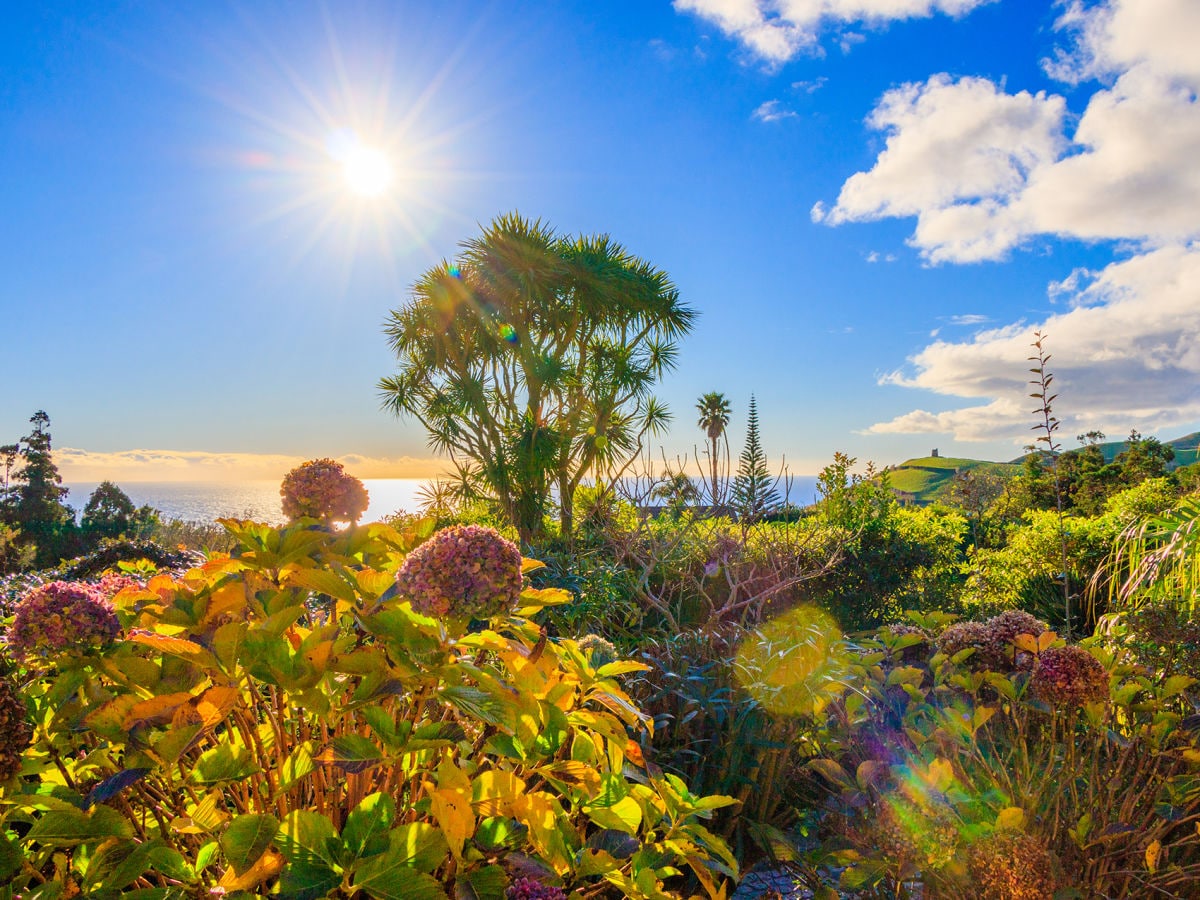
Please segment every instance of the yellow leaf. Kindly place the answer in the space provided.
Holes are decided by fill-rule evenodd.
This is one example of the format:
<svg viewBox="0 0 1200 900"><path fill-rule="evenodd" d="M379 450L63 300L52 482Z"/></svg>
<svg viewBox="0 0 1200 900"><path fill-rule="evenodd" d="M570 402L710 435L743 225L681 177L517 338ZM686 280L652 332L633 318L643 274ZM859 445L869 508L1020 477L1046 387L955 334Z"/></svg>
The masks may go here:
<svg viewBox="0 0 1200 900"><path fill-rule="evenodd" d="M248 891L280 873L284 865L284 859L282 855L271 849L267 849L258 859L255 863L239 877L232 866L225 870L218 885L228 892L241 891Z"/></svg>
<svg viewBox="0 0 1200 900"><path fill-rule="evenodd" d="M953 783L955 779L953 767L949 761L938 757L929 766L928 781L936 790L943 791Z"/></svg>
<svg viewBox="0 0 1200 900"><path fill-rule="evenodd" d="M537 571L546 567L545 563L535 559L526 558L522 558L521 575L527 575L532 572Z"/></svg>
<svg viewBox="0 0 1200 900"><path fill-rule="evenodd" d="M1145 857L1147 867L1150 872L1155 872L1158 868L1163 855L1163 849L1160 841L1155 840L1146 848Z"/></svg>
<svg viewBox="0 0 1200 900"><path fill-rule="evenodd" d="M472 802L480 816L507 815L512 801L525 791L525 781L510 772L492 769L478 774L472 781Z"/></svg>
<svg viewBox="0 0 1200 900"><path fill-rule="evenodd" d="M464 842L475 832L475 815L471 808L472 786L465 772L457 767L448 753L442 760L437 769L438 787L430 792L431 812L438 824L455 858L461 861Z"/></svg>
<svg viewBox="0 0 1200 900"><path fill-rule="evenodd" d="M136 703L125 716L122 727L127 731L140 727L165 724L171 722L178 708L193 699L191 694L186 692L178 692L154 697Z"/></svg>
<svg viewBox="0 0 1200 900"><path fill-rule="evenodd" d="M1047 631L1038 637L1038 651L1041 652L1051 647L1058 639L1058 635L1051 631Z"/></svg>
<svg viewBox="0 0 1200 900"><path fill-rule="evenodd" d="M215 590L208 601L208 605L200 622L200 626L206 626L224 615L239 613L246 608L247 602L244 582L233 581Z"/></svg>
<svg viewBox="0 0 1200 900"><path fill-rule="evenodd" d="M1014 645L1021 650L1036 655L1040 652L1039 639L1031 635L1023 633L1016 635L1013 641Z"/></svg>
<svg viewBox="0 0 1200 900"><path fill-rule="evenodd" d="M1023 830L1025 821L1025 813L1023 809L1018 807L1009 807L1000 811L997 817L995 825L997 831L1019 831Z"/></svg>

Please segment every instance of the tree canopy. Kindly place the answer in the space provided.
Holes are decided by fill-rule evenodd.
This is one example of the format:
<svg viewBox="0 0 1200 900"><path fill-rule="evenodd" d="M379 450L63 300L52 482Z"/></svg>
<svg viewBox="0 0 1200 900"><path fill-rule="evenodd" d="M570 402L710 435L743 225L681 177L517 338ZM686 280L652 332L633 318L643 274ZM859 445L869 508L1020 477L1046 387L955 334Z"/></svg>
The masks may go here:
<svg viewBox="0 0 1200 900"><path fill-rule="evenodd" d="M651 393L656 382L675 365L678 340L690 330L696 313L682 302L667 273L631 254L607 235L563 236L539 220L532 221L514 213L497 218L479 235L464 242L455 260L431 268L414 284L409 301L391 313L384 327L399 370L379 383L383 404L396 414L412 416L426 427L432 447L448 456L456 469L458 486L465 497L493 499L527 542L538 535L556 493L563 534L573 530L573 494L586 477L612 483L641 451L646 434L658 433L670 421L666 408Z"/></svg>

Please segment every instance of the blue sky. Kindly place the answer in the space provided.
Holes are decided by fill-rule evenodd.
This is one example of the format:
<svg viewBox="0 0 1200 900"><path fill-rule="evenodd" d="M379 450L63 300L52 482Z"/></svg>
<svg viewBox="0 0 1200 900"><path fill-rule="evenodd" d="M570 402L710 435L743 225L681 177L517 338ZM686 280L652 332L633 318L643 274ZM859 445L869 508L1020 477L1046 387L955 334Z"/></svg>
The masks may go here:
<svg viewBox="0 0 1200 900"><path fill-rule="evenodd" d="M765 448L797 472L814 472L838 450L884 464L927 453L1009 459L1030 439L1025 357L1034 328L1048 331L1065 438L1095 427L1117 438L1133 427L1169 438L1200 428L1200 117L1199 8L1188 0L1107 0L1086 5L997 0L680 0L669 2L446 2L26 4L8 11L0 36L0 305L8 388L0 394L0 439L15 440L36 408L49 411L65 474L80 480L273 476L302 457L341 456L366 477L428 473L430 454L420 427L381 412L374 383L392 370L380 325L418 275L497 214L516 210L568 232L605 232L668 272L701 318L660 392L677 416L663 449L674 458L701 442L692 404L702 392L720 390L732 400L735 453L751 392L757 396ZM390 191L366 200L347 190L330 148L349 133L387 154L396 174Z"/></svg>

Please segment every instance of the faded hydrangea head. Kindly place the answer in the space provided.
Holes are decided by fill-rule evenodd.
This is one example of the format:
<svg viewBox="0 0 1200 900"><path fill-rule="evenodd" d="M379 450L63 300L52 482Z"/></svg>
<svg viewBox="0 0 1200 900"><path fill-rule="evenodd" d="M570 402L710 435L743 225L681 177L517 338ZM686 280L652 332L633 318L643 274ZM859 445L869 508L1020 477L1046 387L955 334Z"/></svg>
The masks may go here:
<svg viewBox="0 0 1200 900"><path fill-rule="evenodd" d="M1109 691L1109 681L1108 672L1098 660L1084 649L1076 646L1067 646L1059 648L1050 648L1041 653L1033 670L1031 682L1035 695L1052 706L1059 708L1073 708L1089 702L1107 698Z"/></svg>
<svg viewBox="0 0 1200 900"><path fill-rule="evenodd" d="M1014 643L1017 636L1023 634L1038 637L1049 630L1049 626L1029 613L1018 610L1008 610L988 620L986 624L991 633L991 639L995 650L1017 669L1030 669L1034 661L1032 654L1017 648Z"/></svg>
<svg viewBox="0 0 1200 900"><path fill-rule="evenodd" d="M588 634L578 639L577 644L580 650L586 654L590 654L592 664L597 668L617 659L619 654L615 646L610 642L599 635Z"/></svg>
<svg viewBox="0 0 1200 900"><path fill-rule="evenodd" d="M967 851L967 861L973 887L981 900L1045 900L1052 897L1057 887L1054 856L1042 840L1030 835L1014 832L997 832L973 844Z"/></svg>
<svg viewBox="0 0 1200 900"><path fill-rule="evenodd" d="M345 472L343 466L335 460L324 458L305 462L288 472L282 483L280 491L283 512L289 519L312 518L328 522L337 521L356 522L366 510L369 500L367 492L361 481Z"/></svg>
<svg viewBox="0 0 1200 900"><path fill-rule="evenodd" d="M19 655L41 655L69 650L85 650L110 643L120 634L120 626L112 606L94 586L81 583L57 581L42 585L28 592L17 605L13 621L8 630L6 638L10 647Z"/></svg>
<svg viewBox="0 0 1200 900"><path fill-rule="evenodd" d="M126 575L109 573L102 576L94 585L104 598L110 600L123 590L127 588L141 588L145 586L139 579Z"/></svg>
<svg viewBox="0 0 1200 900"><path fill-rule="evenodd" d="M883 799L877 808L871 838L878 848L893 859L912 864L921 869L940 869L954 858L959 835L955 820L949 809L940 804L930 806L920 805L900 796L891 796Z"/></svg>
<svg viewBox="0 0 1200 900"><path fill-rule="evenodd" d="M938 637L935 642L938 651L951 658L968 648L975 651L961 663L972 670L1000 671L1006 668L1006 660L993 639L992 631L985 624L976 622L957 622L947 627Z"/></svg>
<svg viewBox="0 0 1200 900"><path fill-rule="evenodd" d="M0 675L0 785L9 780L20 768L23 753L30 744L32 737L32 729L28 721L27 708L9 679Z"/></svg>
<svg viewBox="0 0 1200 900"><path fill-rule="evenodd" d="M458 525L439 531L409 554L397 575L399 592L410 599L415 610L426 615L456 619L487 619L509 610L515 605L522 589L521 556L519 548L492 528L475 525Z"/></svg>
<svg viewBox="0 0 1200 900"><path fill-rule="evenodd" d="M514 879L505 890L506 900L566 900L566 893L560 888L545 884L532 877L527 876Z"/></svg>

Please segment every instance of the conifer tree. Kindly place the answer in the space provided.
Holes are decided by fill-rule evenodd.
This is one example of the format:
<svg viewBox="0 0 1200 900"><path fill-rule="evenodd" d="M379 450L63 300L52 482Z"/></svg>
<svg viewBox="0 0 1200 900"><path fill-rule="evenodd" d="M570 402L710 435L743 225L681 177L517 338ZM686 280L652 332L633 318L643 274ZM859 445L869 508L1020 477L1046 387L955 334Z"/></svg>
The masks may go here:
<svg viewBox="0 0 1200 900"><path fill-rule="evenodd" d="M19 529L21 543L37 545L36 564L41 567L57 563L62 551L66 550L74 529L74 511L62 502L69 491L60 485L62 480L52 457L48 415L39 409L30 420L34 430L23 438L20 454L24 465L15 473L10 489L15 495L13 517Z"/></svg>
<svg viewBox="0 0 1200 900"><path fill-rule="evenodd" d="M733 487L733 502L743 522L752 524L780 505L780 499L772 477L768 469L766 457L760 442L756 400L752 394L749 406L746 443L740 457Z"/></svg>

